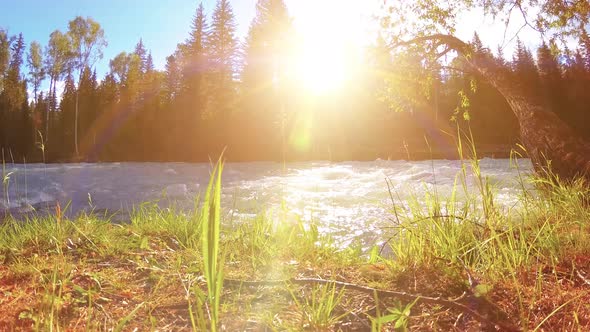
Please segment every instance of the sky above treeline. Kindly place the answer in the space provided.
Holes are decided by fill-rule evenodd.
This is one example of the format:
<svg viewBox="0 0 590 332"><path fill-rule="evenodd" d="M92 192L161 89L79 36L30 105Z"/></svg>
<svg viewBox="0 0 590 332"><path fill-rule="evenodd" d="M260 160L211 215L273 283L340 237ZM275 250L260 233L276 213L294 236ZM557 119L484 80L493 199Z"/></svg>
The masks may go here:
<svg viewBox="0 0 590 332"><path fill-rule="evenodd" d="M200 1L196 0L57 0L50 1L40 0L2 0L0 15L0 28L6 29L11 35L23 33L27 46L34 40L46 45L51 32L57 29L65 32L69 21L78 16L90 16L101 24L104 30L108 45L104 52L104 57L96 63L98 78L104 77L109 67L109 61L122 51L130 52L141 37L147 49L151 51L156 68L163 69L166 61L166 57L173 53L178 43L182 42L188 38L193 17ZM350 39L354 42L366 43L375 39L369 25L374 24L373 14L378 11L384 0L285 0L297 28L305 34L324 33ZM469 13L459 23L458 37L469 40L476 29L484 41L495 50L497 45L504 42L501 37L503 28L489 22L482 22L480 16ZM232 4L236 18L238 36L242 41L247 33L249 25L255 14L256 0L232 0ZM209 18L215 6L216 0L202 1ZM505 54L511 54L512 46L508 43ZM304 31L319 28L326 31ZM531 41L525 36L524 41Z"/></svg>
<svg viewBox="0 0 590 332"><path fill-rule="evenodd" d="M173 53L178 43L184 41L188 36L191 24L198 2L194 0L88 0L57 0L53 1L37 0L3 0L0 13L0 27L7 29L10 34L23 33L27 46L33 39L46 46L51 32L57 29L65 32L69 21L78 16L90 16L103 26L108 44L104 51L104 58L96 64L99 78L103 76L108 69L108 61L119 53L132 51L136 43L142 38L146 48L150 50L157 68L163 69L167 56ZM244 33L255 12L255 0L232 1L236 15L240 35ZM207 13L211 13L215 5L215 0L203 1Z"/></svg>
<svg viewBox="0 0 590 332"><path fill-rule="evenodd" d="M163 69L166 61L166 57L173 53L178 43L182 42L188 38L193 17L200 1L192 0L100 0L57 0L53 1L37 0L3 0L0 13L0 28L8 30L9 34L15 35L22 32L27 45L34 40L46 45L51 32L57 29L65 32L69 21L78 16L90 16L102 25L108 44L104 52L104 58L95 64L100 78L108 71L108 61L122 51L130 52L141 37L147 49L151 51L156 68ZM344 20L355 20L368 19L373 9L378 8L379 0L318 0L287 0L286 3L297 24L302 25L306 19L315 19L312 8L322 10L330 7L335 10L329 15L339 15ZM246 34L251 21L255 15L256 0L231 0L236 19L238 36L242 41ZM216 0L202 0L209 19L214 9Z"/></svg>

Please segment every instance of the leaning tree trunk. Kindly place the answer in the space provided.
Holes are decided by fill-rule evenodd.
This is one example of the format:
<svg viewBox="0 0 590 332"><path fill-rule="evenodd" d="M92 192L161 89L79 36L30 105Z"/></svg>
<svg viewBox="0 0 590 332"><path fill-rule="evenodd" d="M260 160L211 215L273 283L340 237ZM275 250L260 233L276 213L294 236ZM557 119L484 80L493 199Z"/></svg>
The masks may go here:
<svg viewBox="0 0 590 332"><path fill-rule="evenodd" d="M486 52L473 50L471 46L453 36L445 35L435 35L426 37L421 37L402 44L414 43L422 41L437 41L441 44L445 44L462 55L471 68L478 73L501 93L508 103L518 120L520 128L521 140L530 158L537 173L542 176L556 177L562 180L570 181L579 177L583 177L590 182L590 142L586 141L543 103L526 93L524 88L516 81L506 66L501 64Z"/></svg>

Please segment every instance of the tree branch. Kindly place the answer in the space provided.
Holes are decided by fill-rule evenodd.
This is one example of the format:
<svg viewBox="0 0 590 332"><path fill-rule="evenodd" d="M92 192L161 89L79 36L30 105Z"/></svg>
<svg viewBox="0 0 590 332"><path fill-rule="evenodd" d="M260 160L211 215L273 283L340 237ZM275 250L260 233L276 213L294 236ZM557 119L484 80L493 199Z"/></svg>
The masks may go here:
<svg viewBox="0 0 590 332"><path fill-rule="evenodd" d="M429 41L438 41L445 44L450 48L460 53L464 54L470 50L470 46L455 36L443 34L432 34L432 35L416 37L412 39L405 41L401 41L388 45L388 49L392 50L399 47L404 47Z"/></svg>
<svg viewBox="0 0 590 332"><path fill-rule="evenodd" d="M490 314L506 317L497 307L482 297L478 297L464 293L460 296L454 299L445 299L441 297L431 297L413 294L405 292L384 290L346 282L313 278L291 278L280 280L267 280L253 281L230 279L224 279L224 286L233 287L239 287L243 286L252 287L269 287L282 286L286 284L303 285L333 285L340 288L353 290L373 296L377 296L383 298L395 298L410 302L416 301L421 303L438 305L457 310L463 313L471 315L475 320L496 331L520 331L522 330L504 319L491 320L488 316ZM158 310L187 310L187 304L183 303L157 307ZM484 314L480 313L482 310ZM477 308L477 310L471 308Z"/></svg>

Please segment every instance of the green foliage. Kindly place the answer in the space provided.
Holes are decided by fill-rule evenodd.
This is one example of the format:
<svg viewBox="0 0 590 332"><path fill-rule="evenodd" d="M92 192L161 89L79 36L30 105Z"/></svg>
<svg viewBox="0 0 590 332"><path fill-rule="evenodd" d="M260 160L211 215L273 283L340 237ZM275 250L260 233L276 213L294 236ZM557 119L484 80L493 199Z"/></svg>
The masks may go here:
<svg viewBox="0 0 590 332"><path fill-rule="evenodd" d="M74 119L74 140L75 156L79 157L78 136L79 100L78 94L80 89L84 71L88 68L92 68L95 62L103 56L103 48L108 45L104 36L104 32L99 23L88 17L85 19L79 16L68 23L68 30L67 34L72 48L70 53L73 69L77 70L79 74L78 85L76 91Z"/></svg>
<svg viewBox="0 0 590 332"><path fill-rule="evenodd" d="M233 78L237 69L238 41L235 35L236 31L236 25L235 18L231 4L228 0L218 0L212 15L211 26L211 30L207 40L206 45L208 52L208 63L212 68L209 74L207 90L210 94L210 98L207 102L210 106L209 110L215 112L218 119L226 119L232 110L236 95L235 83ZM216 136L223 141L227 141L223 135ZM223 130L218 127L218 131Z"/></svg>
<svg viewBox="0 0 590 332"><path fill-rule="evenodd" d="M34 100L37 101L37 93L39 89L41 84L45 77L45 70L43 66L43 55L41 45L35 41L30 44L29 52L27 56L27 63L29 67L29 71L30 81L32 83L34 92Z"/></svg>
<svg viewBox="0 0 590 332"><path fill-rule="evenodd" d="M404 38L410 35L426 35L436 33L454 34L461 13L480 10L486 18L492 18L499 22L509 22L512 15L524 16L528 25L553 39L561 39L572 36L579 37L583 32L583 27L589 23L590 17L590 5L586 2L574 2L546 0L539 1L535 0L506 0L502 1L466 0L438 1L434 0L400 1L389 0L384 3L388 14L383 20L384 25L396 32L397 37Z"/></svg>
<svg viewBox="0 0 590 332"><path fill-rule="evenodd" d="M282 0L258 0L256 7L256 15L249 29L247 40L244 68L242 72L242 78L245 89L252 93L256 93L258 96L270 94L273 87L271 83L276 81L279 76L281 81L286 80L287 65L285 60L294 46L288 44L293 42L293 27L286 6ZM261 86L265 87L264 91L259 91Z"/></svg>
<svg viewBox="0 0 590 332"><path fill-rule="evenodd" d="M296 81L292 62L299 40L285 3L281 0L259 0L244 46L237 42L235 18L230 0L219 0L209 19L203 5L198 5L187 39L167 58L165 70L156 70L148 47L141 38L134 48L121 53L111 60L111 71L103 78L96 77L92 66L101 56L106 43L101 25L91 18L76 17L69 23L67 32L53 31L45 48L34 41L26 53L24 38L0 29L0 147L13 152L16 160L70 161L77 151L87 160L122 160L135 161L158 160L206 161L227 146L227 156L233 160L324 159L370 159L392 157L391 153L406 145L424 155L424 135L431 141L443 130L449 133L450 118L471 124L475 141L495 146L513 144L518 138L518 126L502 96L480 77L465 73L468 68L465 61L432 41L393 52L390 46L399 40L436 33L454 33L456 21L466 9L482 9L484 16L495 16L497 21L541 7L539 19L531 17L530 24L546 32L535 62L532 52L519 40L515 55L499 53L496 58L535 99L541 99L573 127L587 136L590 128L584 117L590 104L586 90L590 68L590 38L585 30L579 28L587 18L587 4L540 1L386 1L382 30L365 53L352 83L339 95L307 99ZM471 43L472 50L491 54L487 47L476 33ZM46 159L35 146L36 131L42 131L46 145ZM25 62L29 67L29 85L35 96L33 105L29 106L24 69ZM44 71L49 81L49 92L37 95ZM563 47L559 39L565 37L578 41L577 49ZM390 114L387 109L410 111L404 114ZM57 89L64 84L65 88L60 101ZM433 147L444 158L443 147Z"/></svg>
<svg viewBox="0 0 590 332"><path fill-rule="evenodd" d="M0 31L0 62L4 63L0 65L0 74L3 76L0 80L0 148L10 153L12 160L21 160L26 155L33 144L33 131L27 95L27 85L24 76L21 72L21 67L24 62L25 47L25 43L23 35L13 36L8 36L4 31Z"/></svg>
<svg viewBox="0 0 590 332"><path fill-rule="evenodd" d="M0 29L0 94L4 90L5 84L5 78L6 72L8 68L10 57L10 44L12 43L12 39L4 29Z"/></svg>
<svg viewBox="0 0 590 332"><path fill-rule="evenodd" d="M129 314L121 319L115 328L114 331L119 332L124 331L125 327L128 323L145 304L145 302L141 302L143 303L138 304Z"/></svg>
<svg viewBox="0 0 590 332"><path fill-rule="evenodd" d="M297 295L291 290L291 295L302 315L302 327L306 329L317 330L328 330L336 323L349 313L344 313L336 314L336 310L340 304L344 295L345 289L340 289L338 292L335 284L325 284L327 285L312 286L309 297L305 297L303 301L299 301Z"/></svg>
<svg viewBox="0 0 590 332"><path fill-rule="evenodd" d="M389 313L385 315L374 318L371 319L371 330L375 332L383 331L381 330L385 324L394 323L394 328L397 331L408 331L408 321L410 317L412 307L418 302L418 298L411 303L410 303L403 307L400 303L398 307L392 308L387 309Z"/></svg>
<svg viewBox="0 0 590 332"><path fill-rule="evenodd" d="M235 18L232 7L228 0L218 0L212 15L211 30L207 40L207 46L210 56L210 60L215 66L214 73L218 74L222 80L228 80L223 82L228 84L235 69L237 53L237 40L235 34L236 25Z"/></svg>
<svg viewBox="0 0 590 332"><path fill-rule="evenodd" d="M99 23L89 17L85 18L79 16L69 22L67 36L70 41L73 53L71 55L74 59L74 65L77 70L81 72L85 67L91 67L99 59L103 57L103 48L108 45L104 36L104 32Z"/></svg>

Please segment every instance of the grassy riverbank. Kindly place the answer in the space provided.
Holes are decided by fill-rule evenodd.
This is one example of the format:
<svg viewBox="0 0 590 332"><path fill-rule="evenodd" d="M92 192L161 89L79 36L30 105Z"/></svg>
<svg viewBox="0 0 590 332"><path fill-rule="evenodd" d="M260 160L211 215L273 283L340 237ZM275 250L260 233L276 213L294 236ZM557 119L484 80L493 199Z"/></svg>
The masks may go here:
<svg viewBox="0 0 590 332"><path fill-rule="evenodd" d="M214 329L232 331L392 330L397 329L461 331L470 329L559 330L577 331L590 329L590 209L585 201L588 196L587 188L580 183L567 186L537 183L542 190L533 194L523 187L521 207L510 213L499 212L494 205L494 192L483 177L477 177L479 192L471 198L440 197L434 192L402 206L392 193L392 222L387 243L364 253L359 244L340 249L328 235L320 234L312 222L286 222L281 216L261 215L248 221L220 220L220 178L214 176L199 210L191 215L155 207L144 207L132 215L130 223L116 224L104 216L84 215L72 220L65 219L58 208L52 216L19 221L6 219L0 227L0 330L108 330L121 331Z"/></svg>

